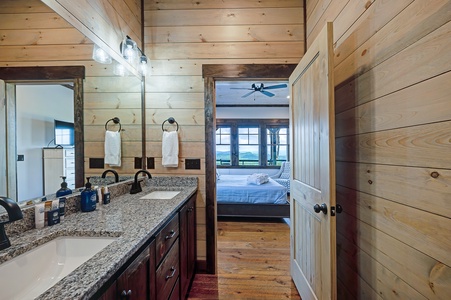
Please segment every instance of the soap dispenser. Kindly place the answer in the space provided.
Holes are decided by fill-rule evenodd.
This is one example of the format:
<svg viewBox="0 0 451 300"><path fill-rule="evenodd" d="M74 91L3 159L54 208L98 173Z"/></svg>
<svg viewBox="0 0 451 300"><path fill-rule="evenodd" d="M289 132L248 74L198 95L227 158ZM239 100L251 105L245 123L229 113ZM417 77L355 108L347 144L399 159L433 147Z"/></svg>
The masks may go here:
<svg viewBox="0 0 451 300"><path fill-rule="evenodd" d="M66 177L65 176L61 176L61 177L63 180L62 184L61 182L61 187L56 193L56 197L58 198L72 193L72 190L67 187Z"/></svg>
<svg viewBox="0 0 451 300"><path fill-rule="evenodd" d="M92 186L90 182L89 183L90 177L87 177L87 181L85 187L85 188L81 193L81 211L83 212L87 212L94 211L96 208L96 202L97 194L95 190L91 188L93 187Z"/></svg>

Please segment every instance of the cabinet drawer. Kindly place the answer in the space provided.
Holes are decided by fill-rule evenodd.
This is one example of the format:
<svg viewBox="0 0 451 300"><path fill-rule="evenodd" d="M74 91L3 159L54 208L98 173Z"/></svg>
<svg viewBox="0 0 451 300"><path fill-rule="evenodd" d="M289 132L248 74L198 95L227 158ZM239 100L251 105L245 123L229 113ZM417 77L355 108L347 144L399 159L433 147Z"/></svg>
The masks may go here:
<svg viewBox="0 0 451 300"><path fill-rule="evenodd" d="M172 293L169 299L170 300L177 300L181 299L180 296L180 278L175 285L172 291Z"/></svg>
<svg viewBox="0 0 451 300"><path fill-rule="evenodd" d="M179 218L177 213L166 226L157 234L156 239L156 250L157 248L156 258L157 266L162 258L163 258L179 235Z"/></svg>
<svg viewBox="0 0 451 300"><path fill-rule="evenodd" d="M75 150L73 149L65 149L65 157L74 157L75 155Z"/></svg>
<svg viewBox="0 0 451 300"><path fill-rule="evenodd" d="M72 181L70 180L75 181L75 169L73 168L68 168L65 170L66 182Z"/></svg>
<svg viewBox="0 0 451 300"><path fill-rule="evenodd" d="M179 244L177 239L170 250L167 255L163 260L161 264L158 268L156 272L157 299L167 299L173 289L174 285L179 277Z"/></svg>
<svg viewBox="0 0 451 300"><path fill-rule="evenodd" d="M75 159L73 158L66 158L65 161L65 167L68 168L74 168L75 166Z"/></svg>
<svg viewBox="0 0 451 300"><path fill-rule="evenodd" d="M59 148L52 149L54 148L51 148L47 149L43 149L43 154L44 158L63 158L63 149L57 149Z"/></svg>

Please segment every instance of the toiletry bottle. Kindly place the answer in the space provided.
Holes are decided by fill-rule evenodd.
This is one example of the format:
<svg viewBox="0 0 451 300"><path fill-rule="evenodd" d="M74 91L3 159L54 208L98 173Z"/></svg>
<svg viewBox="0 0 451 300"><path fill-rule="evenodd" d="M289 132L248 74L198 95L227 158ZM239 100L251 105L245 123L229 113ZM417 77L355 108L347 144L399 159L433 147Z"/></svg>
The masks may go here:
<svg viewBox="0 0 451 300"><path fill-rule="evenodd" d="M110 193L107 186L106 185L103 189L103 204L109 204L110 202Z"/></svg>
<svg viewBox="0 0 451 300"><path fill-rule="evenodd" d="M95 190L90 187L92 186L89 181L90 177L87 177L87 182L85 186L85 188L81 193L81 211L83 212L87 212L92 211L96 209L96 202L97 194Z"/></svg>
<svg viewBox="0 0 451 300"><path fill-rule="evenodd" d="M35 225L36 229L39 229L44 228L45 224L46 214L44 205L46 204L43 202L40 203L36 203L35 206Z"/></svg>
<svg viewBox="0 0 451 300"><path fill-rule="evenodd" d="M48 219L48 211L51 211L52 209L53 202L50 200L44 202L45 220L45 226L47 226L48 222L47 223Z"/></svg>
<svg viewBox="0 0 451 300"><path fill-rule="evenodd" d="M63 221L64 219L65 211L65 207L67 198L65 197L60 197L59 200L59 209L60 221Z"/></svg>
<svg viewBox="0 0 451 300"><path fill-rule="evenodd" d="M95 190L96 190L97 198L96 196L97 200L97 206L100 210L101 209L103 205L102 194L102 190L101 188L97 186Z"/></svg>
<svg viewBox="0 0 451 300"><path fill-rule="evenodd" d="M61 197L72 193L72 190L67 187L67 182L65 181L66 177L65 176L61 176L61 177L63 180L62 184L61 182L61 187L56 193L56 197Z"/></svg>

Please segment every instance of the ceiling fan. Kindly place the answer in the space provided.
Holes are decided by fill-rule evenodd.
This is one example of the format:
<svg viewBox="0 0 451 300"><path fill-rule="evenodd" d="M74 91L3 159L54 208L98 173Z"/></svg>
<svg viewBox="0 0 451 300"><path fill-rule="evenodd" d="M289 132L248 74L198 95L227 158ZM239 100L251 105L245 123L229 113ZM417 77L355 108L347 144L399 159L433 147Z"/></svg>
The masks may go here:
<svg viewBox="0 0 451 300"><path fill-rule="evenodd" d="M286 88L288 84L280 84L269 86L264 86L263 82L262 84L261 82L260 85L253 83L251 86L251 88L230 88L233 89L240 89L251 90L251 92L249 92L240 97L243 98L245 98L258 91L265 95L269 97L273 97L275 94L272 93L265 90L274 89Z"/></svg>

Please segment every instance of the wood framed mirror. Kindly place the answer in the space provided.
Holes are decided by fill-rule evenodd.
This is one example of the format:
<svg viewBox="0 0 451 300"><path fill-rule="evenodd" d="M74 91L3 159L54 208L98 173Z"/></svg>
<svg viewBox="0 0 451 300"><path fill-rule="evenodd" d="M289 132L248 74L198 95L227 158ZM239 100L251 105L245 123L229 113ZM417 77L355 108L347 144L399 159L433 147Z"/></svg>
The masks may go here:
<svg viewBox="0 0 451 300"><path fill-rule="evenodd" d="M15 96L16 85L21 84L43 84L50 83L54 84L60 82L63 84L70 83L73 90L73 103L74 137L75 141L74 145L75 157L75 187L83 186L84 176L84 130L83 111L84 107L83 90L83 81L85 77L85 66L51 66L47 67L0 67L0 79L6 84L5 102L15 108L16 94ZM16 162L17 153L15 136L16 122L14 113L8 112L8 107L2 116L8 123L6 135L5 149L2 149L2 156L6 156L6 168L8 171L6 178L6 188L8 197L18 200L17 195L17 185Z"/></svg>

